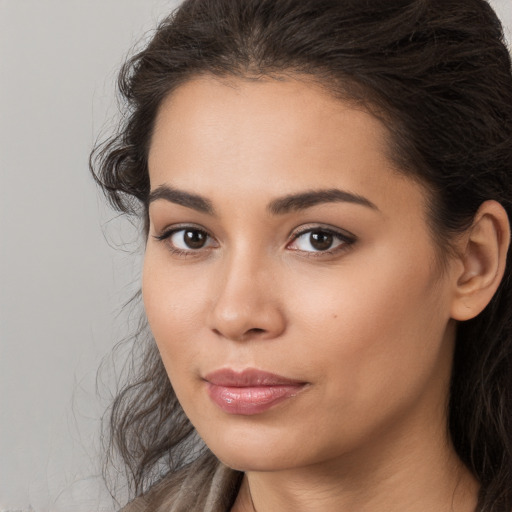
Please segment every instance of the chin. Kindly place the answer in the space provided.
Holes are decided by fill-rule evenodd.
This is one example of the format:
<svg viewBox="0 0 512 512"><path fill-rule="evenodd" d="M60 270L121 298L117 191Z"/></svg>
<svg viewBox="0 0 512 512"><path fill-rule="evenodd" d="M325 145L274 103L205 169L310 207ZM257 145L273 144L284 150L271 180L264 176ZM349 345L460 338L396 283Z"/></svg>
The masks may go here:
<svg viewBox="0 0 512 512"><path fill-rule="evenodd" d="M211 435L205 439L207 446L223 464L233 469L244 472L264 472L281 471L308 465L317 462L315 453L307 453L304 442L296 443L290 435L280 436L272 435L268 432L245 431L237 434L225 432L225 437L211 440Z"/></svg>
<svg viewBox="0 0 512 512"><path fill-rule="evenodd" d="M243 472L266 472L281 471L298 466L297 461L293 461L274 454L258 453L214 453L221 462L232 469Z"/></svg>
<svg viewBox="0 0 512 512"><path fill-rule="evenodd" d="M212 430L208 429L207 435L202 437L206 445L222 463L231 468L240 471L275 471L285 469L298 463L291 454L297 454L297 450L287 446L285 442L263 432L254 432L254 429L241 430L237 432L222 430L222 436L213 438Z"/></svg>

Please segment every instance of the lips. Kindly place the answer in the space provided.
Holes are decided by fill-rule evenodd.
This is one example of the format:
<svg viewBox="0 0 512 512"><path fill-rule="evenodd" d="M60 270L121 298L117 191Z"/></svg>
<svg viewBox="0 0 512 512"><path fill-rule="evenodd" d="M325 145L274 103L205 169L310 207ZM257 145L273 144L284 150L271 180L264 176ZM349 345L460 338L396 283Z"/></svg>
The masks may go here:
<svg viewBox="0 0 512 512"><path fill-rule="evenodd" d="M274 406L297 395L308 383L290 379L274 374L254 369L249 369L239 372L229 369L223 369L211 373L205 376L206 385L208 394L212 401L226 413L238 415L251 415L263 413Z"/></svg>

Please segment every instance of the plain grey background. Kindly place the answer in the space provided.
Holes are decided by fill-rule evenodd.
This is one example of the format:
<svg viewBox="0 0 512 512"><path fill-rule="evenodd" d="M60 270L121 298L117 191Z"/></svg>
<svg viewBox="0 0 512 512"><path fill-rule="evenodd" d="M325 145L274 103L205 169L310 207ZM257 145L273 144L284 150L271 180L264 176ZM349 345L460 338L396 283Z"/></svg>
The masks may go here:
<svg viewBox="0 0 512 512"><path fill-rule="evenodd" d="M100 477L99 419L106 403L96 395L96 369L115 342L131 330L122 304L138 286L141 252L136 233L128 222L117 218L104 204L88 174L87 159L94 140L113 125L117 113L114 85L117 70L132 46L146 38L159 19L173 9L178 0L0 0L0 511L89 512L115 510ZM508 40L512 42L512 0L493 0L492 4L505 24Z"/></svg>

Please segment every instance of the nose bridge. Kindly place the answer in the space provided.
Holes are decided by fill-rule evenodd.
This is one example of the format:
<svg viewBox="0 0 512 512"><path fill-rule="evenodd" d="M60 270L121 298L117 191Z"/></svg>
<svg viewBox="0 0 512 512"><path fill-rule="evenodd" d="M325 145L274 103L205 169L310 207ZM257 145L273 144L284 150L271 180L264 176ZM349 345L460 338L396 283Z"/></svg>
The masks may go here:
<svg viewBox="0 0 512 512"><path fill-rule="evenodd" d="M254 336L270 338L279 335L284 329L284 317L281 310L278 291L273 278L273 266L270 260L262 251L240 243L224 257L218 271L210 321L212 329L224 337L235 340L243 340Z"/></svg>

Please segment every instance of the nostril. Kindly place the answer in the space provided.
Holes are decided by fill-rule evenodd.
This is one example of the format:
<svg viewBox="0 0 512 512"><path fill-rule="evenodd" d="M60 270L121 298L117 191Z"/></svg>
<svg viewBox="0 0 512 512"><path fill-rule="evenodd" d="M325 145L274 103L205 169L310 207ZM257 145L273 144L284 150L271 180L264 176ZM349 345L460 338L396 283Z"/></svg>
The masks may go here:
<svg viewBox="0 0 512 512"><path fill-rule="evenodd" d="M249 329L246 334L251 334L251 333L255 334L264 333L265 331L264 329L260 328L251 328L253 329Z"/></svg>
<svg viewBox="0 0 512 512"><path fill-rule="evenodd" d="M261 328L251 328L247 330L237 339L240 341L247 341L251 339L256 339L260 338L263 334L267 332L265 329Z"/></svg>
<svg viewBox="0 0 512 512"><path fill-rule="evenodd" d="M231 333L228 337L242 341L246 340L254 336L258 336L266 332L266 330L261 328L251 328L242 333L238 335ZM216 335L225 337L223 336L227 335L220 330L218 329L213 329L213 331Z"/></svg>

